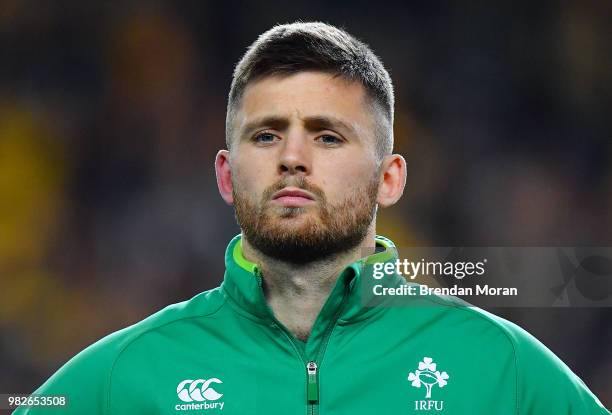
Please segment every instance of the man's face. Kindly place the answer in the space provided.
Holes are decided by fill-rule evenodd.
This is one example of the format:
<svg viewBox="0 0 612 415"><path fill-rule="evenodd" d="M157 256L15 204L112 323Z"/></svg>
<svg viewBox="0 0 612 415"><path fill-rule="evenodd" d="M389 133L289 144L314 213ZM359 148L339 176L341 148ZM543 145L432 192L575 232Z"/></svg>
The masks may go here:
<svg viewBox="0 0 612 415"><path fill-rule="evenodd" d="M375 149L375 125L371 107L366 101L365 91L361 84L320 72L301 72L293 75L268 77L249 84L244 93L241 107L236 111L233 142L230 158L234 201L237 219L247 240L257 249L270 257L296 264L303 264L355 248L364 238L375 215L379 180L377 159Z"/></svg>

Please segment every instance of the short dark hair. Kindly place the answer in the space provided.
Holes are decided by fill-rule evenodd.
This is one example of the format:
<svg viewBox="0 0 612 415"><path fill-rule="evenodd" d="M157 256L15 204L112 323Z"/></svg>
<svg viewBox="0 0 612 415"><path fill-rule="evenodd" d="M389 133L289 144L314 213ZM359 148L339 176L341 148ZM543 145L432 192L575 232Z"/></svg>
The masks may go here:
<svg viewBox="0 0 612 415"><path fill-rule="evenodd" d="M298 22L275 26L261 35L248 49L235 68L228 100L226 123L226 145L230 148L233 132L234 112L238 107L248 83L268 76L279 75L290 75L302 71L315 70L332 73L349 81L359 81L363 85L371 105L375 108L377 151L379 158L392 152L393 140L394 94L391 78L380 60L367 45L343 30L323 22Z"/></svg>

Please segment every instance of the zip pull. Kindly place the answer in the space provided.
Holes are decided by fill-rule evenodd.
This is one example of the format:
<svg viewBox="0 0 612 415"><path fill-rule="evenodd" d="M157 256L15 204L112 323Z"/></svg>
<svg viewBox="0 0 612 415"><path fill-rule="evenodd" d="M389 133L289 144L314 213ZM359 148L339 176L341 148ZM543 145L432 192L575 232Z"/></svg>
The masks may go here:
<svg viewBox="0 0 612 415"><path fill-rule="evenodd" d="M308 362L306 367L307 369L308 380L307 385L307 399L309 403L316 402L318 401L318 396L317 373L317 364L313 361Z"/></svg>

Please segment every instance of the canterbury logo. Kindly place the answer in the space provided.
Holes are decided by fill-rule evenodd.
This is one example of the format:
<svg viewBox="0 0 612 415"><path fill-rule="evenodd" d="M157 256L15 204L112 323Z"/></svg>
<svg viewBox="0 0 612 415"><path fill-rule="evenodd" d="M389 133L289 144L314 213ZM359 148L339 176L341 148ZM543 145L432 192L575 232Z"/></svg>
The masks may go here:
<svg viewBox="0 0 612 415"><path fill-rule="evenodd" d="M177 387L177 395L183 402L187 402L211 400L217 400L224 395L209 387L211 383L223 383L219 378L211 378L207 380L202 379L192 380L188 379L180 382Z"/></svg>

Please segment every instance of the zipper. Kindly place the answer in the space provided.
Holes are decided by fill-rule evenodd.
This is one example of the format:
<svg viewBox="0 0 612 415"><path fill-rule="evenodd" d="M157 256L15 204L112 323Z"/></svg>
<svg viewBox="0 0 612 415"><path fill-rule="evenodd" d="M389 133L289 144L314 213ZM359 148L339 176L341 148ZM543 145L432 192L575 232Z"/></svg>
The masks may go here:
<svg viewBox="0 0 612 415"><path fill-rule="evenodd" d="M310 393L312 387L312 395L315 399L311 404L310 395L308 396L309 404L309 415L316 415L318 412L319 397L318 384L318 370L319 368L316 361L321 362L328 344L329 339L334 328L341 313L344 309L348 298L347 294L348 290L345 290L341 303L333 317L332 321L327 327L317 353L317 357L315 361L309 362L307 366L308 376L308 392Z"/></svg>
<svg viewBox="0 0 612 415"><path fill-rule="evenodd" d="M272 311L268 308L275 327L280 329L292 345L297 354L301 359L306 368L307 384L307 406L309 415L316 415L319 402L318 373L319 367L317 361L321 362L332 331L336 324L339 317L345 306L347 299L347 290L345 290L341 303L333 317L332 323L329 324L325 332L315 360L307 360L299 348L295 343L293 334L280 322L277 320ZM258 267L255 266L254 273L257 279L262 299L267 306L263 289L263 278Z"/></svg>
<svg viewBox="0 0 612 415"><path fill-rule="evenodd" d="M308 379L307 384L307 399L309 403L313 403L318 402L318 392L317 375L317 371L318 367L315 361L309 361L306 366Z"/></svg>

